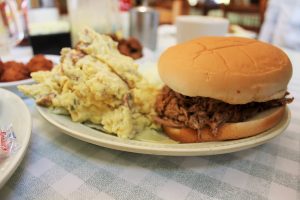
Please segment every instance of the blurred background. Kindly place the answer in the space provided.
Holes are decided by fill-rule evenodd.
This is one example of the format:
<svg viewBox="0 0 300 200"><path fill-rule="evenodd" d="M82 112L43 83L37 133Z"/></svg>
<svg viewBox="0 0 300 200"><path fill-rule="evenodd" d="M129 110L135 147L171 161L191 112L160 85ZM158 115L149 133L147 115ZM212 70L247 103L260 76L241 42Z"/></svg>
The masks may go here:
<svg viewBox="0 0 300 200"><path fill-rule="evenodd" d="M135 9L142 5L147 7L146 12L154 12L158 14L158 19L157 26L164 27L164 30L176 31L176 18L182 15L205 16L209 16L227 19L229 21L228 34L258 39L291 49L300 50L300 44L298 36L300 27L300 11L297 0L288 0L284 1L278 0L149 0L147 1L137 0L31 0L17 0L18 9L22 18L22 24L24 31L24 38L18 46L32 46L34 54L40 53L49 54L58 54L61 47L76 45L77 39L77 34L83 26L90 26L98 32L113 35L116 40L120 41L120 38L129 38L135 36L144 45L155 51L156 46L149 46L149 42L145 42L146 39L138 35L133 35L134 31L131 28L137 29L139 21L130 17L130 12L136 11L137 12L145 12ZM151 38L151 42L156 42L156 38ZM149 28L156 25L148 25ZM148 19L143 19L143 23Z"/></svg>

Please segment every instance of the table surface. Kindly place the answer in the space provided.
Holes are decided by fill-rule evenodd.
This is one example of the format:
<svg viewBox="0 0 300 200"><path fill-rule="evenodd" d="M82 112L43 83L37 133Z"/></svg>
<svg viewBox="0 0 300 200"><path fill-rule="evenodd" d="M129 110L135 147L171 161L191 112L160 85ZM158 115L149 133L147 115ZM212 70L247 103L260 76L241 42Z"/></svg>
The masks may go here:
<svg viewBox="0 0 300 200"><path fill-rule="evenodd" d="M33 120L32 138L25 156L22 162L14 174L0 191L0 199L131 199L168 199L172 200L181 199L197 200L202 199L286 199L293 200L300 199L300 102L300 53L286 50L292 61L294 69L293 77L289 86L289 92L296 98L290 106L292 116L291 123L284 133L267 143L258 147L234 153L221 155L200 157L175 157L144 155L118 151L97 146L75 139L63 133L43 119L36 109L33 101L29 99L25 100L31 112ZM174 38L161 30L159 42L160 50L153 55L153 59L170 44L174 42ZM27 54L31 51L27 49L17 49L15 55Z"/></svg>

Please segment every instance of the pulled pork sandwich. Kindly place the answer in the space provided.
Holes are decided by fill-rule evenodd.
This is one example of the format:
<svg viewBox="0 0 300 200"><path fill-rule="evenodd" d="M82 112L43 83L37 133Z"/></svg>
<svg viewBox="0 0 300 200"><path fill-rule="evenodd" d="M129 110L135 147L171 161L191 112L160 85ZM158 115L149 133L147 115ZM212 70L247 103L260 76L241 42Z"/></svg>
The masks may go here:
<svg viewBox="0 0 300 200"><path fill-rule="evenodd" d="M225 140L237 139L256 135L273 127L280 122L286 111L285 105L293 101L293 98L288 98L287 86L292 74L292 67L288 56L281 50L269 44L250 39L235 37L204 37L174 46L166 50L159 59L158 70L162 81L166 84L162 89L156 100L157 122L162 125L165 132L171 139L184 143Z"/></svg>

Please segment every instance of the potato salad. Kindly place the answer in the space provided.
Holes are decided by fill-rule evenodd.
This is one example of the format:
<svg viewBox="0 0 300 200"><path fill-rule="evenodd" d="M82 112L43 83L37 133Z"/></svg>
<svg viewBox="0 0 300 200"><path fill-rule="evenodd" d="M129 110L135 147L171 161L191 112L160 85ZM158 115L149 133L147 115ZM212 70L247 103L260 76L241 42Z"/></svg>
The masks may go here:
<svg viewBox="0 0 300 200"><path fill-rule="evenodd" d="M106 132L114 134L122 138L133 138L135 134L146 129L154 129L159 128L154 123L152 119L155 114L154 105L159 86L148 83L138 71L138 66L134 62L132 58L120 54L117 48L117 43L112 40L109 36L101 35L90 29L85 29L79 36L79 42L73 49L69 48L62 48L60 62L50 71L44 71L32 73L32 78L38 83L31 85L20 85L18 89L26 95L35 99L37 104L43 106L48 107L57 113L70 115L71 119L76 122L92 122L90 123L101 125Z"/></svg>

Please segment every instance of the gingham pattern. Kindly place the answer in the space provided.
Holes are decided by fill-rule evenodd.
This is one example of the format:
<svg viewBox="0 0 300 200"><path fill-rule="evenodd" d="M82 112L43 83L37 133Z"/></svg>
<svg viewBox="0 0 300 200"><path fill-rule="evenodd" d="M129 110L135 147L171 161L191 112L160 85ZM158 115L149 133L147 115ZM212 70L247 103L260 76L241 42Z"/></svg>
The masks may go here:
<svg viewBox="0 0 300 200"><path fill-rule="evenodd" d="M73 138L62 133L43 119L35 109L31 100L27 100L33 116L33 132L29 148L23 161L12 177L0 191L0 199L83 199L125 199L152 200L159 199L174 200L179 199L196 200L203 199L207 200L220 199L265 199L280 200L284 199L293 200L300 199L300 133L300 55L290 53L294 64L294 76L291 82L289 90L296 99L290 106L292 113L291 123L285 133L269 142L256 148L224 155L200 157L174 157L143 155L112 150L89 144Z"/></svg>

